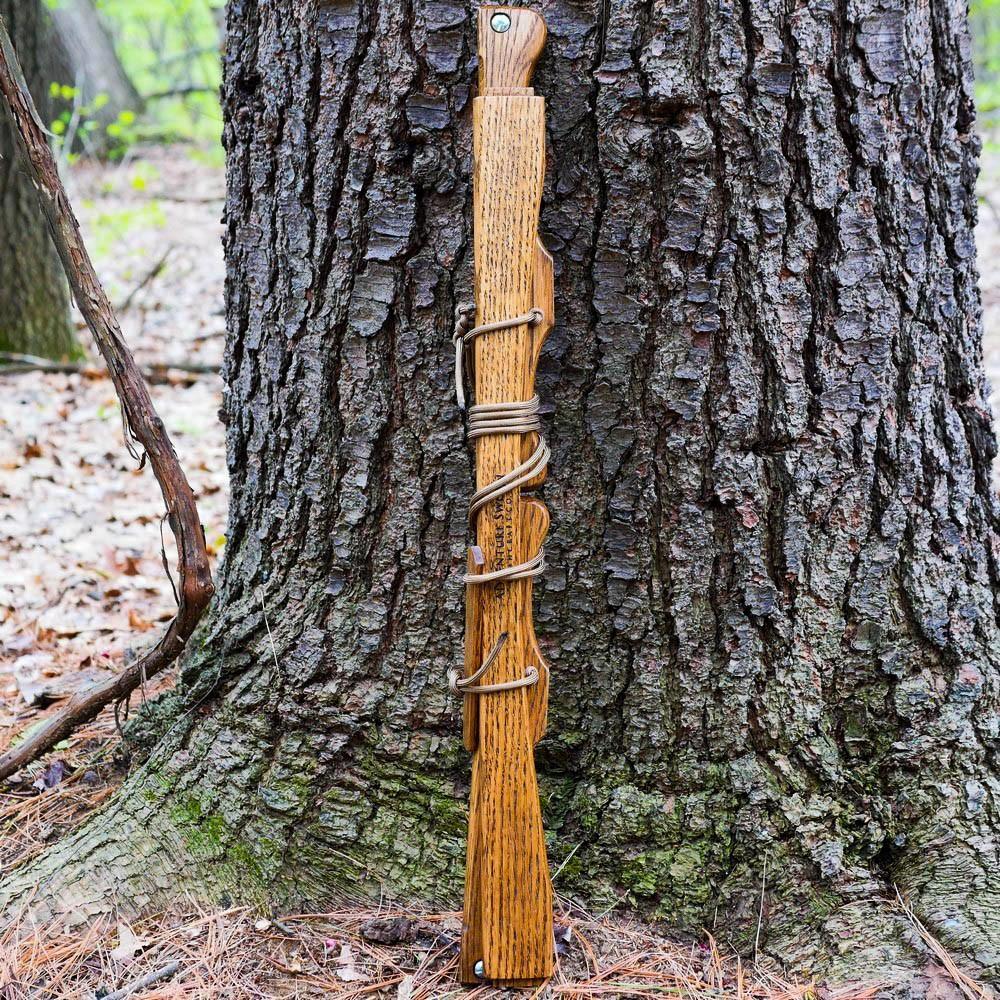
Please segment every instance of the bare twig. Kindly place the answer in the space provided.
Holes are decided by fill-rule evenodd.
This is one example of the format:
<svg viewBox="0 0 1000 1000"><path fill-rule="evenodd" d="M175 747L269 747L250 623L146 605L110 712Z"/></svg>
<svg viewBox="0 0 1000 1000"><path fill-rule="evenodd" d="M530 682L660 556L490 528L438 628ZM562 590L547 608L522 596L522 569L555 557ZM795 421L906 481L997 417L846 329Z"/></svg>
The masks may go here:
<svg viewBox="0 0 1000 1000"><path fill-rule="evenodd" d="M172 55L165 55L157 61L160 68L180 62L186 62L192 60L201 56L211 54L218 55L221 47L217 43L212 45L197 46Z"/></svg>
<svg viewBox="0 0 1000 1000"><path fill-rule="evenodd" d="M145 451L161 491L177 546L180 587L177 613L153 647L117 675L73 696L64 707L15 747L0 756L0 779L10 775L97 715L103 707L130 694L144 677L154 676L175 660L184 648L213 593L208 554L194 496L163 425L152 404L146 384L126 344L111 305L97 277L64 188L41 121L30 96L4 24L0 18L0 92L10 116L14 134L25 159L73 294L107 366L122 406L127 446L134 455L133 441Z"/></svg>
<svg viewBox="0 0 1000 1000"><path fill-rule="evenodd" d="M79 374L94 379L111 377L106 369L94 367L85 363L61 362L32 355L13 352L0 352L0 376L42 372L57 374ZM156 362L139 367L141 372L149 382L156 384L161 383L173 383L176 379L169 373L174 372L191 375L218 374L221 366L211 364L179 362Z"/></svg>
<svg viewBox="0 0 1000 1000"><path fill-rule="evenodd" d="M118 313L124 313L129 309L138 293L144 289L161 274L171 253L175 248L175 244L169 244L153 266L130 292L125 299L117 308Z"/></svg>
<svg viewBox="0 0 1000 1000"><path fill-rule="evenodd" d="M90 370L86 365L79 363L56 361L29 354L14 352L0 352L0 374L19 374L40 371L59 374L84 373Z"/></svg>
<svg viewBox="0 0 1000 1000"><path fill-rule="evenodd" d="M180 961L174 960L162 967L134 980L120 989L103 995L103 1000L122 1000L133 995L140 990L174 975L180 967Z"/></svg>
<svg viewBox="0 0 1000 1000"><path fill-rule="evenodd" d="M200 85L183 85L148 94L142 98L146 102L162 99L187 96L195 94L213 94L218 96L219 92L219 88L210 86Z"/></svg>
<svg viewBox="0 0 1000 1000"><path fill-rule="evenodd" d="M225 201L226 195L225 191L220 189L209 193L183 193L173 189L169 186L157 185L144 187L141 191L131 188L121 193L132 201L156 203L160 202L194 204L212 204ZM170 140L176 145L193 144L182 136L173 135ZM134 157L134 147L130 147L126 154ZM210 188L215 188L216 184L211 184Z"/></svg>
<svg viewBox="0 0 1000 1000"><path fill-rule="evenodd" d="M225 201L225 193L201 196L195 195L187 196L174 193L169 191L148 190L141 195L129 191L129 196L134 200L158 202L162 201L174 203L197 204L212 204Z"/></svg>

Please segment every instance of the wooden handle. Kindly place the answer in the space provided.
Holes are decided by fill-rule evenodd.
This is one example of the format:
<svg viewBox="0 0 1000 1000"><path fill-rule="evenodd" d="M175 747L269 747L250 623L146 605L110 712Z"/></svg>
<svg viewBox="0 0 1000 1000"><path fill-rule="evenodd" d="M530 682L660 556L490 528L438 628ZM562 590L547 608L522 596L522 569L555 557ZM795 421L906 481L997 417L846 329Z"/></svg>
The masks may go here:
<svg viewBox="0 0 1000 1000"><path fill-rule="evenodd" d="M501 6L487 6L480 9L478 15L479 75L479 94L484 95L515 91L529 87L535 66L544 48L547 31L544 21L537 13L524 8Z"/></svg>

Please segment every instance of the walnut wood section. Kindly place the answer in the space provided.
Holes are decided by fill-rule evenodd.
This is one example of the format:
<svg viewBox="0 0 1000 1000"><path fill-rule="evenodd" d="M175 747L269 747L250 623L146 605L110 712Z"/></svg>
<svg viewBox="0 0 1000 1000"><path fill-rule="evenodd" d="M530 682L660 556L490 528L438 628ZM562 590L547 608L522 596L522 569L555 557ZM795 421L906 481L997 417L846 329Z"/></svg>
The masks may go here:
<svg viewBox="0 0 1000 1000"><path fill-rule="evenodd" d="M13 129L38 193L39 201L76 301L106 363L122 407L127 443L137 441L148 457L165 503L168 522L176 539L179 576L177 613L153 647L119 674L75 695L64 707L13 749L0 756L0 779L13 773L71 733L77 726L94 718L105 705L127 697L145 677L153 676L174 661L185 646L212 595L213 588L201 523L193 494L163 424L155 411L142 375L126 345L112 307L98 279L64 189L40 121L25 84L4 25L0 19L0 93L10 113Z"/></svg>
<svg viewBox="0 0 1000 1000"><path fill-rule="evenodd" d="M533 753L540 712L533 689L524 688L472 699L476 701L473 768L461 974L464 982L476 983L475 964L483 961L486 980L503 985L523 985L548 979L552 968L551 894ZM545 270L538 260L537 224L544 173L544 100L533 96L483 96L474 101L474 243L477 322L487 323L526 312L536 303L536 274ZM495 683L520 678L528 664L536 664L528 581L513 581L473 589L468 599L478 603L468 665L480 663L503 631L510 637L482 683ZM535 333L526 325L475 340L476 401L484 403L529 399L533 392L537 349ZM534 554L540 529L547 529L547 516L515 490L498 498L479 513L475 531L488 571L522 562ZM489 435L476 440L476 487L488 485L520 463L525 444L521 435Z"/></svg>
<svg viewBox="0 0 1000 1000"><path fill-rule="evenodd" d="M528 88L537 62L544 48L547 32L543 19L536 13L528 9L502 6L487 6L480 9L478 15L479 95L515 95L520 89ZM492 17L499 13L508 16L511 22L508 31L498 32L491 27Z"/></svg>

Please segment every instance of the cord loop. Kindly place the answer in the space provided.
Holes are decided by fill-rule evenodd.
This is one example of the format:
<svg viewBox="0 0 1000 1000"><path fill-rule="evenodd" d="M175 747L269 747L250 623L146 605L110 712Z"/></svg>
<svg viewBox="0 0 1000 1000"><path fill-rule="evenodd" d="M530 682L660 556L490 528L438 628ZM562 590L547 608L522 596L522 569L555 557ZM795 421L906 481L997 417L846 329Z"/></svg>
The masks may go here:
<svg viewBox="0 0 1000 1000"><path fill-rule="evenodd" d="M483 507L507 493L526 485L541 475L547 467L551 452L541 434L540 399L536 393L529 400L471 405L468 409L467 440L495 434L534 434L537 438L537 444L531 455L504 475L474 493L469 506L469 525L474 526L476 516ZM467 410L463 378L465 347L478 336L525 325L536 326L544 320L544 313L538 307L512 318L474 326L474 306L466 304L457 307L454 334L456 399L461 410ZM481 665L464 678L458 669L448 672L449 688L456 695L482 695L532 686L538 682L538 668L528 665L520 679L492 684L476 684L498 657L510 634L503 631ZM478 586L538 577L546 567L543 545L532 558L522 563L482 573L466 573L462 579L465 585Z"/></svg>
<svg viewBox="0 0 1000 1000"><path fill-rule="evenodd" d="M455 384L457 401L460 409L465 410L466 404L463 370L464 348L478 336L524 325L537 326L544 320L544 314L541 309L534 308L523 314L508 319L496 321L478 326L472 326L475 310L473 305L468 303L459 306L456 310L456 321L452 340L455 347Z"/></svg>
<svg viewBox="0 0 1000 1000"><path fill-rule="evenodd" d="M538 682L539 677L537 667L527 666L523 677L512 681L481 685L477 685L476 681L484 675L499 654L509 637L509 633L503 631L481 666L471 674L464 678L456 668L448 672L449 689L456 695L476 695L502 692L532 686Z"/></svg>

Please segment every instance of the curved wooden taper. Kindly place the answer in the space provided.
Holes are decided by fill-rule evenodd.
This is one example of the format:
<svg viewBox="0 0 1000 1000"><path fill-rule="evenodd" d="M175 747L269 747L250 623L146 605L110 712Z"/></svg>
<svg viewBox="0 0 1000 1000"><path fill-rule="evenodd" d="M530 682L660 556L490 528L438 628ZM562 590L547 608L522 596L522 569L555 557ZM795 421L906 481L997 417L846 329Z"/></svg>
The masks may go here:
<svg viewBox="0 0 1000 1000"><path fill-rule="evenodd" d="M525 8L502 6L483 6L478 13L479 95L516 92L529 87L535 66L544 48L547 31L544 21L538 14ZM496 30L503 26L507 30Z"/></svg>

